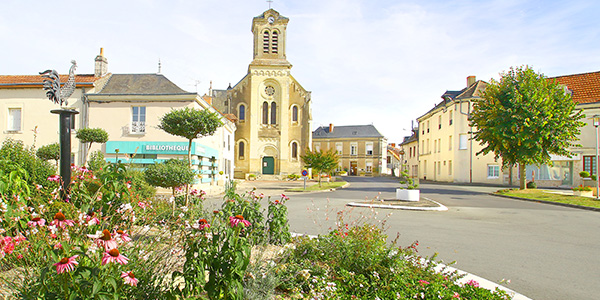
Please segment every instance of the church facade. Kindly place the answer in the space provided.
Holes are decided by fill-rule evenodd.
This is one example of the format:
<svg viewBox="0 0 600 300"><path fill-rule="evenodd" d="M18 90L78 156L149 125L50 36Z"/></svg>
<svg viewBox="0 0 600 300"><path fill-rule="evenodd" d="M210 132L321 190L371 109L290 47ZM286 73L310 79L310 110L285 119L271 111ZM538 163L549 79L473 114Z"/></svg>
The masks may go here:
<svg viewBox="0 0 600 300"><path fill-rule="evenodd" d="M235 178L247 178L251 173L259 177L265 175L277 175L300 174L303 166L300 157L311 144L311 93L302 87L291 74L291 66L286 57L286 39L288 19L273 9L269 9L259 16L253 18L252 26L253 40L253 59L249 66L246 76L220 96L215 94L213 105L225 113L231 113L237 117L235 140Z"/></svg>

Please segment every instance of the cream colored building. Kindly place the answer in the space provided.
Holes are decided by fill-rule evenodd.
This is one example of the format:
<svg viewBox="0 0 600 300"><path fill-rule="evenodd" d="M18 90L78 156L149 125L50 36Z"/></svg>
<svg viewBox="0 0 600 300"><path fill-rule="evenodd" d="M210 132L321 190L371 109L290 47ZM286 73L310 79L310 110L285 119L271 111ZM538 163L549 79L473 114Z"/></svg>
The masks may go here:
<svg viewBox="0 0 600 300"><path fill-rule="evenodd" d="M237 120L237 129L235 135L235 178L244 178L251 174L284 176L288 174L299 174L303 168L300 157L311 144L311 93L302 87L291 74L292 65L288 61L286 55L286 40L288 19L272 9L270 9L253 19L252 25L253 41L253 60L249 65L247 75L225 92L221 91L212 92L213 105L223 112L234 114Z"/></svg>
<svg viewBox="0 0 600 300"><path fill-rule="evenodd" d="M338 171L347 171L348 175L377 176L383 174L387 174L387 139L372 125L344 126L335 126L331 124L327 127L322 125L313 132L313 143L312 147L313 151L326 151L330 149L335 149L339 156L339 166Z"/></svg>
<svg viewBox="0 0 600 300"><path fill-rule="evenodd" d="M419 145L419 178L429 180L449 182L501 184L508 182L508 178L504 176L501 161L496 161L492 154L484 155L475 155L483 148L478 142L471 139L472 128L469 127L468 118L474 101L478 100L487 83L476 80L475 76L468 76L467 81L467 86L459 91L448 91L441 96L443 100L431 110L417 119L419 123L418 141Z"/></svg>
<svg viewBox="0 0 600 300"><path fill-rule="evenodd" d="M419 147L418 132L418 128L413 129L412 135L405 137L403 141L399 146L400 150L402 154L402 160L403 170L407 171L410 177L415 178L419 178Z"/></svg>

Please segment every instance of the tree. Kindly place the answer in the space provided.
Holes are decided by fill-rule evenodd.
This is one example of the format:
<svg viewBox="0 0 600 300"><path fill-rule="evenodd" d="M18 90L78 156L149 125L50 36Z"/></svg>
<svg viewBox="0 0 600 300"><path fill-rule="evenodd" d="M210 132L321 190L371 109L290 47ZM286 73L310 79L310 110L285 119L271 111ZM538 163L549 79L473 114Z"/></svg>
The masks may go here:
<svg viewBox="0 0 600 300"><path fill-rule="evenodd" d="M324 152L320 150L318 151L312 151L308 148L305 155L301 155L301 158L307 168L311 168L318 171L318 180L320 188L321 186L321 173L325 172L330 173L338 167L339 161L339 157L335 149L330 149Z"/></svg>
<svg viewBox="0 0 600 300"><path fill-rule="evenodd" d="M575 104L568 93L554 81L548 79L542 74L535 73L529 66L512 68L506 73L501 74L500 81L492 80L483 93L481 101L476 101L470 118L471 126L475 127L474 139L480 142L484 147L478 154L486 154L493 152L496 159L501 158L503 167L510 167L518 163L520 172L520 188L525 190L525 165L532 165L551 164L550 154L561 155L571 157L572 155L568 148L580 146L575 143L581 127L586 125L579 120L585 117L581 111L575 111Z"/></svg>
<svg viewBox="0 0 600 300"><path fill-rule="evenodd" d="M108 142L109 137L108 133L104 129L100 128L82 128L77 131L76 136L82 143L88 143L88 148L86 152L86 155L84 159L83 165L85 165L87 161L87 155L88 155L93 143L98 143L100 144Z"/></svg>
<svg viewBox="0 0 600 300"><path fill-rule="evenodd" d="M218 114L207 110L203 110L186 107L186 108L171 111L163 116L160 121L159 128L172 135L180 136L188 139L188 166L191 170L192 165L191 160L191 151L193 138L194 139L212 135L219 127L223 125ZM189 187L186 186L186 206L188 202L188 197Z"/></svg>
<svg viewBox="0 0 600 300"><path fill-rule="evenodd" d="M58 166L58 162L60 158L60 147L59 143L55 143L51 144L45 145L39 148L36 153L37 157L41 159L46 161L50 160L54 160L56 161L56 165Z"/></svg>
<svg viewBox="0 0 600 300"><path fill-rule="evenodd" d="M185 185L193 184L195 174L193 170L189 168L184 160L170 159L163 162L150 165L144 170L144 178L149 185L166 188L170 188L172 191L172 196L175 197L175 188ZM175 201L173 201L174 205L175 207Z"/></svg>

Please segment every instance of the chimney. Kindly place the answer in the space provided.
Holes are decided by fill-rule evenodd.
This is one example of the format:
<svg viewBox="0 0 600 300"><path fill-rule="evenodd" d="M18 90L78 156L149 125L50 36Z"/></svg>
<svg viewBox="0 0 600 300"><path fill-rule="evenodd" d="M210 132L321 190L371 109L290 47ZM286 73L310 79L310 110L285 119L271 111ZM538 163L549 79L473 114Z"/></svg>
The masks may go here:
<svg viewBox="0 0 600 300"><path fill-rule="evenodd" d="M332 133L334 128L334 126L331 122L329 125L329 133Z"/></svg>
<svg viewBox="0 0 600 300"><path fill-rule="evenodd" d="M103 52L103 48L100 48L100 53L95 59L95 74L94 72L95 77L101 77L107 74L108 70L108 63L106 58L104 57Z"/></svg>
<svg viewBox="0 0 600 300"><path fill-rule="evenodd" d="M469 87L476 82L476 76L468 76L467 79L467 87Z"/></svg>
<svg viewBox="0 0 600 300"><path fill-rule="evenodd" d="M396 146L396 144L395 143L391 143L391 147L395 148Z"/></svg>

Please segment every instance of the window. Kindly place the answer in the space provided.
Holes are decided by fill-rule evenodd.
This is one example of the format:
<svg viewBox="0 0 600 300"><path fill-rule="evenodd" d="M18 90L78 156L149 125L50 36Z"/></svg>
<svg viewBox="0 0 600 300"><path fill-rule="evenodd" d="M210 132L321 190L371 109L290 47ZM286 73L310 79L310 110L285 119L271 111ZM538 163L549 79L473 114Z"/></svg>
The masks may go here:
<svg viewBox="0 0 600 300"><path fill-rule="evenodd" d="M426 153L431 153L430 146L430 140L428 139L427 138L427 142L426 147L427 145Z"/></svg>
<svg viewBox="0 0 600 300"><path fill-rule="evenodd" d="M21 118L22 112L21 108L9 108L8 111L8 119L7 130L10 131L21 131Z"/></svg>
<svg viewBox="0 0 600 300"><path fill-rule="evenodd" d="M467 142L468 138L466 134L460 134L459 139L459 150L466 150L467 148Z"/></svg>
<svg viewBox="0 0 600 300"><path fill-rule="evenodd" d="M442 118L441 114L438 118L438 129L441 129L442 127Z"/></svg>
<svg viewBox="0 0 600 300"><path fill-rule="evenodd" d="M74 114L70 115L70 129L74 130L75 129L76 121L76 116L77 115Z"/></svg>
<svg viewBox="0 0 600 300"><path fill-rule="evenodd" d="M452 162L450 159L448 162L448 175L452 175Z"/></svg>
<svg viewBox="0 0 600 300"><path fill-rule="evenodd" d="M269 33L266 29L263 34L263 53L269 53Z"/></svg>
<svg viewBox="0 0 600 300"><path fill-rule="evenodd" d="M371 143L367 143L366 146L366 155L373 155L373 144Z"/></svg>
<svg viewBox="0 0 600 300"><path fill-rule="evenodd" d="M453 123L453 110L450 110L449 113L449 125L452 125Z"/></svg>
<svg viewBox="0 0 600 300"><path fill-rule="evenodd" d="M488 176L488 178L499 178L500 169L499 165L489 165L487 166L488 172L487 170Z"/></svg>
<svg viewBox="0 0 600 300"><path fill-rule="evenodd" d="M421 148L422 152L421 153L423 154L425 150L425 141L422 141L422 147Z"/></svg>
<svg viewBox="0 0 600 300"><path fill-rule="evenodd" d="M239 120L242 124L245 120L245 112L246 114L245 104L244 106L243 104L239 106Z"/></svg>
<svg viewBox="0 0 600 300"><path fill-rule="evenodd" d="M437 165L437 174L440 175L441 175L441 162L438 162Z"/></svg>
<svg viewBox="0 0 600 300"><path fill-rule="evenodd" d="M448 141L449 146L448 150L452 150L452 145L453 141L452 139L452 135L450 135Z"/></svg>
<svg viewBox="0 0 600 300"><path fill-rule="evenodd" d="M298 144L296 142L292 142L291 147L291 153L292 159L298 159Z"/></svg>
<svg viewBox="0 0 600 300"><path fill-rule="evenodd" d="M321 149L320 144L315 144L314 146L315 152L319 152Z"/></svg>
<svg viewBox="0 0 600 300"><path fill-rule="evenodd" d="M277 122L276 123L277 110L277 106L275 102L272 102L271 105L271 124L276 124Z"/></svg>
<svg viewBox="0 0 600 300"><path fill-rule="evenodd" d="M391 164L391 156L387 156L386 158L387 162L387 164Z"/></svg>
<svg viewBox="0 0 600 300"><path fill-rule="evenodd" d="M245 143L242 141L240 141L238 147L238 156L240 160L243 160L245 155Z"/></svg>
<svg viewBox="0 0 600 300"><path fill-rule="evenodd" d="M341 155L343 151L343 144L341 143L336 143L336 149L337 153Z"/></svg>
<svg viewBox="0 0 600 300"><path fill-rule="evenodd" d="M229 151L231 150L230 143L230 135L227 135L227 150Z"/></svg>
<svg viewBox="0 0 600 300"><path fill-rule="evenodd" d="M356 144L352 144L351 147L351 155L357 155L357 146Z"/></svg>
<svg viewBox="0 0 600 300"><path fill-rule="evenodd" d="M132 109L132 114L131 133L137 134L141 134L145 133L146 110L146 106L133 106Z"/></svg>
<svg viewBox="0 0 600 300"><path fill-rule="evenodd" d="M294 105L293 107L292 105L292 122L298 122L298 107Z"/></svg>
<svg viewBox="0 0 600 300"><path fill-rule="evenodd" d="M430 126L430 122L428 120L427 122L427 133L429 133Z"/></svg>
<svg viewBox="0 0 600 300"><path fill-rule="evenodd" d="M441 152L441 147L442 149L441 144L441 138L439 138L438 141L438 152Z"/></svg>
<svg viewBox="0 0 600 300"><path fill-rule="evenodd" d="M372 162L366 162L366 166L365 171L368 173L372 173L373 169L372 164Z"/></svg>
<svg viewBox="0 0 600 300"><path fill-rule="evenodd" d="M437 145L437 142L439 141L435 140L434 141L434 153L437 152L437 147L438 149Z"/></svg>
<svg viewBox="0 0 600 300"><path fill-rule="evenodd" d="M586 171L590 173L590 175L596 175L596 169L597 171L596 162L596 157L594 156L583 156L583 171Z"/></svg>
<svg viewBox="0 0 600 300"><path fill-rule="evenodd" d="M268 124L268 108L269 106L267 102L263 102L262 113L262 124Z"/></svg>
<svg viewBox="0 0 600 300"><path fill-rule="evenodd" d="M272 53L277 54L278 52L278 33L275 31L273 31L271 39L272 41Z"/></svg>

